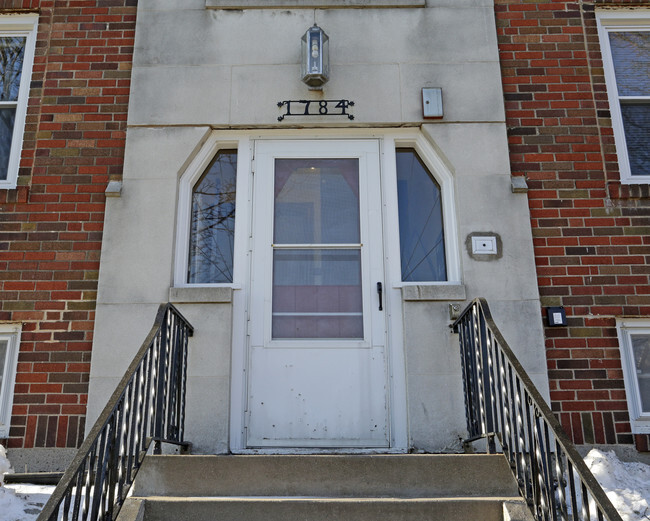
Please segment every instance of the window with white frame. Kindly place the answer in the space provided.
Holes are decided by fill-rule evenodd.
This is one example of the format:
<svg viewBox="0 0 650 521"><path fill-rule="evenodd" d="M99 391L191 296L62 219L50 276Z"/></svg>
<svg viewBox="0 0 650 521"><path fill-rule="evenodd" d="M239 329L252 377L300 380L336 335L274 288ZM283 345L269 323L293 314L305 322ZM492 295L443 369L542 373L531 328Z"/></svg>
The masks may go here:
<svg viewBox="0 0 650 521"><path fill-rule="evenodd" d="M401 147L396 149L396 169L398 197L402 282L446 281L447 277L442 200L440 185L414 149Z"/></svg>
<svg viewBox="0 0 650 521"><path fill-rule="evenodd" d="M650 93L650 9L618 11L602 11L598 13L598 26L613 127L622 183L650 183Z"/></svg>
<svg viewBox="0 0 650 521"><path fill-rule="evenodd" d="M179 287L232 285L235 281L236 261L235 215L237 205L241 203L238 184L243 183L237 171L241 162L240 144L238 140L221 140L221 134L214 133L190 164L179 182L178 237L174 274L174 286Z"/></svg>
<svg viewBox="0 0 650 521"><path fill-rule="evenodd" d="M0 188L12 188L16 186L25 122L36 36L37 15L0 15Z"/></svg>
<svg viewBox="0 0 650 521"><path fill-rule="evenodd" d="M636 433L650 433L650 320L622 320L617 323L618 328L623 372L632 429Z"/></svg>
<svg viewBox="0 0 650 521"><path fill-rule="evenodd" d="M13 402L13 396L21 328L20 324L0 324L0 438L7 438L9 435L10 422Z"/></svg>

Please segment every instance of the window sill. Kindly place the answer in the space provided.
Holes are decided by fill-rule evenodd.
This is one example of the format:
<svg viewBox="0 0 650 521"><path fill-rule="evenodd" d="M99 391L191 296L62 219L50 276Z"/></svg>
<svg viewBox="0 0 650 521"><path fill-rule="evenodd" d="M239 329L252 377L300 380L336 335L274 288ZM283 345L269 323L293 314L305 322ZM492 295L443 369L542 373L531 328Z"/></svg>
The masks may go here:
<svg viewBox="0 0 650 521"><path fill-rule="evenodd" d="M632 433L637 434L650 434L650 419L644 416L636 420L631 420Z"/></svg>
<svg viewBox="0 0 650 521"><path fill-rule="evenodd" d="M317 8L321 9L334 8L402 8L425 7L427 1L423 0L206 0L206 8L213 9L256 9L279 8L301 8L312 9Z"/></svg>
<svg viewBox="0 0 650 521"><path fill-rule="evenodd" d="M419 284L417 285L406 285L402 286L402 297L404 301L462 301L466 300L466 287L462 284L445 284L433 285Z"/></svg>
<svg viewBox="0 0 650 521"><path fill-rule="evenodd" d="M29 186L25 185L16 186L9 183L0 184L0 203L25 203L28 201L29 193Z"/></svg>
<svg viewBox="0 0 650 521"><path fill-rule="evenodd" d="M169 301L174 304L183 303L232 303L232 298L233 288L229 286L209 287L201 286L195 287L171 287L169 290Z"/></svg>
<svg viewBox="0 0 650 521"><path fill-rule="evenodd" d="M615 199L643 199L650 198L650 184L646 183L632 184L628 184L617 182L608 184L608 190L610 198Z"/></svg>

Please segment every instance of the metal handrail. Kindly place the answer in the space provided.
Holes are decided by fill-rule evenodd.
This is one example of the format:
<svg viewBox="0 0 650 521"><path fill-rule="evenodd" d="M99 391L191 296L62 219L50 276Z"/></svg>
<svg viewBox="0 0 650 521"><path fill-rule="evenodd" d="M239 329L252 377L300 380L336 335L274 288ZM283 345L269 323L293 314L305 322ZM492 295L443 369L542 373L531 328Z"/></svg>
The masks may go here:
<svg viewBox="0 0 650 521"><path fill-rule="evenodd" d="M188 338L193 335L193 328L174 306L168 303L160 305L152 328L111 397L38 517L37 521L76 520L91 521L113 521L117 516L145 456L154 442L154 453L161 453L161 442L183 445Z"/></svg>
<svg viewBox="0 0 650 521"><path fill-rule="evenodd" d="M479 298L472 301L453 325L454 332L458 333L461 351L467 427L471 442L486 437L488 453L497 453L496 440L509 462L521 494L526 500L537 521L605 521L622 521L620 516L564 431L544 399L506 342L493 319L485 299Z"/></svg>

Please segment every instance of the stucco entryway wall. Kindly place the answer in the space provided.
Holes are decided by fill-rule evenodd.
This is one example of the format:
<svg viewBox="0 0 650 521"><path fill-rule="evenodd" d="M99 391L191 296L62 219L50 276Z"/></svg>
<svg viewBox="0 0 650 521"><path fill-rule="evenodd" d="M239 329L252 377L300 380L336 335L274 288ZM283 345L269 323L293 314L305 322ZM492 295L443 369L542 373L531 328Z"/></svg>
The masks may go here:
<svg viewBox="0 0 650 521"><path fill-rule="evenodd" d="M397 269L384 281L396 318L389 326L392 352L389 367L392 449L455 450L465 428L459 356L455 337L450 332L449 303L461 304L476 296L487 297L501 330L539 386L547 391L544 350L529 217L526 196L512 191L492 1L480 0L429 0L422 7L333 9L256 8L233 10L206 7L206 0L139 0L139 4L122 194L108 200L101 265L88 414L91 425L149 328L159 303L172 299L196 328L190 344L186 434L197 452L218 453L241 449L245 423L247 318L250 286L249 244L240 241L235 254L236 270L234 283L209 287L181 284L174 272L183 231L177 228L181 178L213 144L239 149L236 226L244 239L251 228L253 152L256 139L374 139L380 141L383 162L400 139L418 146L430 157L429 168L447 172L453 189L447 212L453 212L453 231L447 235L457 273L445 283L402 284ZM322 92L308 90L299 79L300 36L315 22L330 35L331 79ZM354 99L353 119L311 116L278 121L278 101L306 99ZM475 259L465 247L465 238L476 232L499 236L502 251L488 262ZM421 88L442 87L445 116L440 120L423 120ZM385 221L397 212L385 198ZM387 248L386 263L396 263Z"/></svg>

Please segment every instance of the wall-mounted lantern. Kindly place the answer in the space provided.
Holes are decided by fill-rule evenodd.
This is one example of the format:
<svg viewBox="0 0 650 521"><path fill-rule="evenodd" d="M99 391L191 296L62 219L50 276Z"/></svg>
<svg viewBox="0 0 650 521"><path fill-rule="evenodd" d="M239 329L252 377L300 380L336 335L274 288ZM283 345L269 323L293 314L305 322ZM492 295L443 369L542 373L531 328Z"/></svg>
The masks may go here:
<svg viewBox="0 0 650 521"><path fill-rule="evenodd" d="M302 36L302 58L301 71L302 81L309 86L310 90L321 90L323 85L329 80L329 38L321 28L315 24Z"/></svg>

